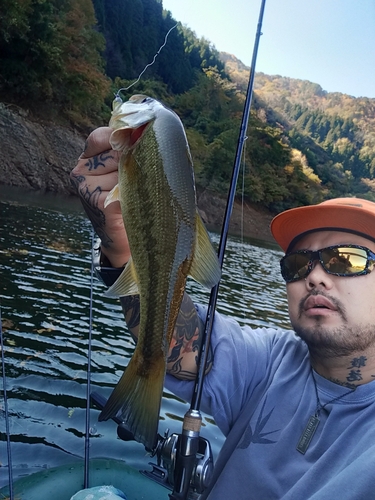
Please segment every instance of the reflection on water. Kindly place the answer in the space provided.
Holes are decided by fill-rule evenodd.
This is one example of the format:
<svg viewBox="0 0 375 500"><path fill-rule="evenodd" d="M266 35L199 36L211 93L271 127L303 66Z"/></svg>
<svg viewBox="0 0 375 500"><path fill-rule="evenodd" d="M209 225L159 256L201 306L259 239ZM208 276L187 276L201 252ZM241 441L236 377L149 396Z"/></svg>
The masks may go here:
<svg viewBox="0 0 375 500"><path fill-rule="evenodd" d="M44 196L1 188L0 264L1 268L0 288L6 365L6 379L10 419L11 445L14 478L48 467L64 464L84 455L87 353L88 346L91 228L75 199ZM284 285L279 275L280 252L229 238L218 302L218 311L235 317L240 323L252 326L271 325L289 327ZM108 396L130 358L133 351L133 344L124 324L121 309L117 301L103 296L104 286L94 279L92 367L91 371L92 389ZM98 410L92 408L90 456L123 459L137 468L145 468L149 460L142 446L134 442L124 442L116 438L116 426L112 421L97 423ZM166 391L163 398L159 431L180 432L182 419L189 406ZM6 455L4 408L0 400L0 487L8 481ZM216 455L224 439L210 416L204 416L202 435L210 441ZM208 302L209 293L189 279L188 290L196 301Z"/></svg>

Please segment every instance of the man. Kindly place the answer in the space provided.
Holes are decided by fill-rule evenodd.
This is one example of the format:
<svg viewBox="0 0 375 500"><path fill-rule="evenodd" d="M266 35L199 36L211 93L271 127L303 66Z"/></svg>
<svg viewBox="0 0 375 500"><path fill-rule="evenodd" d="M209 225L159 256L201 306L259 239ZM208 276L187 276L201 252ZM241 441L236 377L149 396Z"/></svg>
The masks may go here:
<svg viewBox="0 0 375 500"><path fill-rule="evenodd" d="M281 270L286 283L290 317L294 331L284 331L271 328L242 328L232 319L216 314L212 336L210 368L205 380L202 409L211 414L227 438L216 464L213 481L205 496L212 500L228 499L285 500L354 500L375 498L375 271L375 203L355 198L344 198L282 212L271 223L273 236L287 255L281 260ZM129 250L119 207L114 203L103 209L104 199L116 182L118 153L109 150L109 128L100 128L89 137L86 150L71 175L87 213L101 239L102 275L108 286L114 281L129 258ZM178 359L168 362L167 386L186 400L190 399L193 377L196 371L196 352L205 315L204 307L195 305L185 296L171 347L180 346ZM137 336L139 305L136 297L125 297L121 299L129 329ZM333 273L330 267L333 256L337 259Z"/></svg>

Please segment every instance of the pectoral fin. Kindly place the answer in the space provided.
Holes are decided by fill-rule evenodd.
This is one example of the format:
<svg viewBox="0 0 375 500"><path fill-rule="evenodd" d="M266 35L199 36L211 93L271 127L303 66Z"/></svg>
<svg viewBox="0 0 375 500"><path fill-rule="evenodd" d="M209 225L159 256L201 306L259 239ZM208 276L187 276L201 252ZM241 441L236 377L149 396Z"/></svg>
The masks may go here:
<svg viewBox="0 0 375 500"><path fill-rule="evenodd" d="M104 208L108 207L107 206L113 202L121 200L120 199L120 195L119 186L117 183L111 191L110 191L105 200L104 204Z"/></svg>
<svg viewBox="0 0 375 500"><path fill-rule="evenodd" d="M196 215L196 237L194 253L192 264L189 273L191 277L209 289L216 285L219 281L221 276L221 270L216 252L215 251L210 240L208 233L198 212Z"/></svg>
<svg viewBox="0 0 375 500"><path fill-rule="evenodd" d="M136 295L140 292L138 290L137 280L138 282L136 273L132 259L130 259L119 277L116 281L105 293L106 296L115 297L132 295Z"/></svg>

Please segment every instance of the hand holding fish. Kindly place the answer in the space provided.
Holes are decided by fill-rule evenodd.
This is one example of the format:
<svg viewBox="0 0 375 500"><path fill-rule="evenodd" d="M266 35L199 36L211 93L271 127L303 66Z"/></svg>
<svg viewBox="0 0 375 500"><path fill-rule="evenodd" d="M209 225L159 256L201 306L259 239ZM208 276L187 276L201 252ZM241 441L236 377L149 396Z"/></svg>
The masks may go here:
<svg viewBox="0 0 375 500"><path fill-rule="evenodd" d="M135 322L126 314L131 308L140 312L136 332L138 343L130 362L99 416L99 421L119 416L136 439L152 450L156 442L160 405L166 369L175 375L187 378L196 371L196 347L200 330L197 324L197 316L191 301L184 293L186 280L189 275L209 289L218 282L221 272L217 256L197 210L192 160L183 125L177 115L157 100L142 95L135 95L126 102L115 100L109 129L97 129L89 139L86 150L72 174L86 211L102 241L102 248L113 267L120 267L126 262L124 270L106 294L121 297L128 325ZM180 317L188 318L192 328L183 328L179 323ZM185 303L189 309L189 315L181 314ZM109 141L112 148L100 154ZM186 331L194 335L186 342ZM138 306L124 306L126 300ZM126 226L120 222L121 214Z"/></svg>
<svg viewBox="0 0 375 500"><path fill-rule="evenodd" d="M104 203L110 191L118 183L118 165L120 152L112 150L109 141L112 131L109 127L100 127L92 132L87 139L85 150L81 155L76 166L71 173L71 181L76 188L84 208L93 225L94 229L100 238L102 254L106 257L112 267L121 267L130 259L130 253L128 241L124 226L120 205L114 202L104 209Z"/></svg>

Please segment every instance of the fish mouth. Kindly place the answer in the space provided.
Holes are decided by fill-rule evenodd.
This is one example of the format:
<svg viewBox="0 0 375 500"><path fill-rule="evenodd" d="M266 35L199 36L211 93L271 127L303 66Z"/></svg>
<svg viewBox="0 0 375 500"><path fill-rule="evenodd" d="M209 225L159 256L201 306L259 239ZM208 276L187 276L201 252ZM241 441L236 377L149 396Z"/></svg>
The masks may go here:
<svg viewBox="0 0 375 500"><path fill-rule="evenodd" d="M113 130L110 140L111 145L113 149L118 151L129 150L135 147L142 137L146 129L155 121L159 108L163 106L153 99L141 94L133 95L127 102L121 103L114 101L112 115L109 125Z"/></svg>
<svg viewBox="0 0 375 500"><path fill-rule="evenodd" d="M145 123L136 128L132 127L123 127L113 131L110 138L110 144L114 150L119 150L130 149L134 148L141 139L145 130L148 128L149 122ZM132 112L128 114L133 114Z"/></svg>

